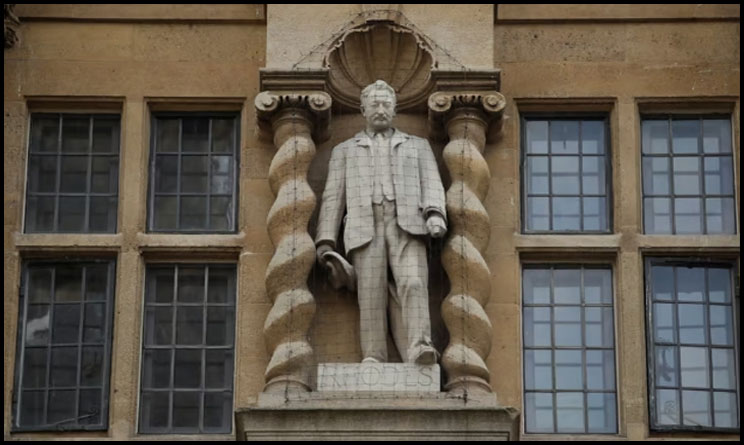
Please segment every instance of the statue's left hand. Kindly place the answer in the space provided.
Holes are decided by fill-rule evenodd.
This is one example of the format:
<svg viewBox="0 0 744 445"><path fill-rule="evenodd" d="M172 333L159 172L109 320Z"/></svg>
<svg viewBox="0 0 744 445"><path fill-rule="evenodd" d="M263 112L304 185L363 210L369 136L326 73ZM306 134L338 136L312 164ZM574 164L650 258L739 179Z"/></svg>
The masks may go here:
<svg viewBox="0 0 744 445"><path fill-rule="evenodd" d="M447 228L446 224L444 220L441 216L436 214L431 214L427 219L426 223L427 229L430 235L434 238L440 238L444 236L447 232Z"/></svg>

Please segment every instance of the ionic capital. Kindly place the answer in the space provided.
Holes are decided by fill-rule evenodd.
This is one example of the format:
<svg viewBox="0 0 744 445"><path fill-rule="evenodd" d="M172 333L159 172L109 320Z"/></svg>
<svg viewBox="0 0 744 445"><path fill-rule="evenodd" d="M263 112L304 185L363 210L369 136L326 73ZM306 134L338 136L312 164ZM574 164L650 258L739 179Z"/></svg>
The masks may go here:
<svg viewBox="0 0 744 445"><path fill-rule="evenodd" d="M331 113L331 105L332 101L330 95L322 91L290 92L283 93L279 92L263 91L256 96L255 104L259 126L261 130L269 133L273 133L272 124L278 120L294 113L300 118L308 121L314 138L318 143L328 138L328 129Z"/></svg>

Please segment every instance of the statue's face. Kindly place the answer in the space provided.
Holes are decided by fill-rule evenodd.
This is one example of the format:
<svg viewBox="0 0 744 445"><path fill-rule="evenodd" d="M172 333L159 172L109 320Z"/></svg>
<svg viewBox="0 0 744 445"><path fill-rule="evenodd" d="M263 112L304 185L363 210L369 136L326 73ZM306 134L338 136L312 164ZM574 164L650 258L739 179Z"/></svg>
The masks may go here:
<svg viewBox="0 0 744 445"><path fill-rule="evenodd" d="M362 111L367 123L368 127L376 131L386 130L392 126L392 121L395 114L395 98L391 92L383 89L375 89L366 97L362 105Z"/></svg>

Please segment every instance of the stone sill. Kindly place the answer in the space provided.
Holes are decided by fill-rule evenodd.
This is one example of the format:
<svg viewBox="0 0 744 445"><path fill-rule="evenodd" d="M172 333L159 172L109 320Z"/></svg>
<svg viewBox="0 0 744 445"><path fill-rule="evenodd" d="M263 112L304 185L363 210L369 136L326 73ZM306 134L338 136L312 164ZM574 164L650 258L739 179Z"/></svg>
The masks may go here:
<svg viewBox="0 0 744 445"><path fill-rule="evenodd" d="M74 234L66 233L44 234L25 234L16 232L13 237L15 248L21 251L29 251L33 250L44 251L56 250L75 251L89 251L93 250L102 251L110 251L114 252L119 251L123 241L123 236L121 233L115 234Z"/></svg>
<svg viewBox="0 0 744 445"><path fill-rule="evenodd" d="M738 254L740 250L740 235L637 235L638 248L645 253L679 252L684 253L696 252L703 253L734 253Z"/></svg>
<svg viewBox="0 0 744 445"><path fill-rule="evenodd" d="M521 253L540 252L568 252L584 253L588 251L595 253L613 254L619 251L622 235L618 234L597 235L569 234L515 234L515 247L517 251Z"/></svg>

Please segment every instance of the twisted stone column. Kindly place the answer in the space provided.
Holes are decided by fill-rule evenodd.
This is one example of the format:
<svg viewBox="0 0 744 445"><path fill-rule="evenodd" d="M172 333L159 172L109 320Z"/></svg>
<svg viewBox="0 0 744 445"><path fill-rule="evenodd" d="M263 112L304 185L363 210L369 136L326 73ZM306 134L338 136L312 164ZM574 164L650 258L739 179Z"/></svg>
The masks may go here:
<svg viewBox="0 0 744 445"><path fill-rule="evenodd" d="M447 373L446 390L467 392L478 391L492 392L489 382L490 376L485 361L491 349L492 327L484 308L490 297L490 271L482 255L489 241L490 230L488 214L483 204L489 188L490 176L489 168L482 155L485 145L488 125L500 119L505 105L505 98L497 92L486 94L437 92L431 95L428 102L430 119L434 130L445 129L450 139L443 151L443 157L453 182L446 193L447 209L449 221L449 235L442 254L442 262L451 283L451 290L442 305L442 315L450 336L450 341L442 356L442 364Z"/></svg>
<svg viewBox="0 0 744 445"><path fill-rule="evenodd" d="M276 198L267 218L268 233L276 249L266 272L265 282L268 295L273 303L264 325L264 336L271 358L265 373L265 392L309 391L309 373L313 352L307 336L315 311L315 300L307 286L307 278L315 260L315 245L307 231L308 223L315 206L315 196L307 181L307 171L316 151L313 136L317 138L326 131L330 115L331 97L324 92L296 93L280 95L262 91L255 99L260 126L266 130L270 126L277 151L269 168L270 187Z"/></svg>

